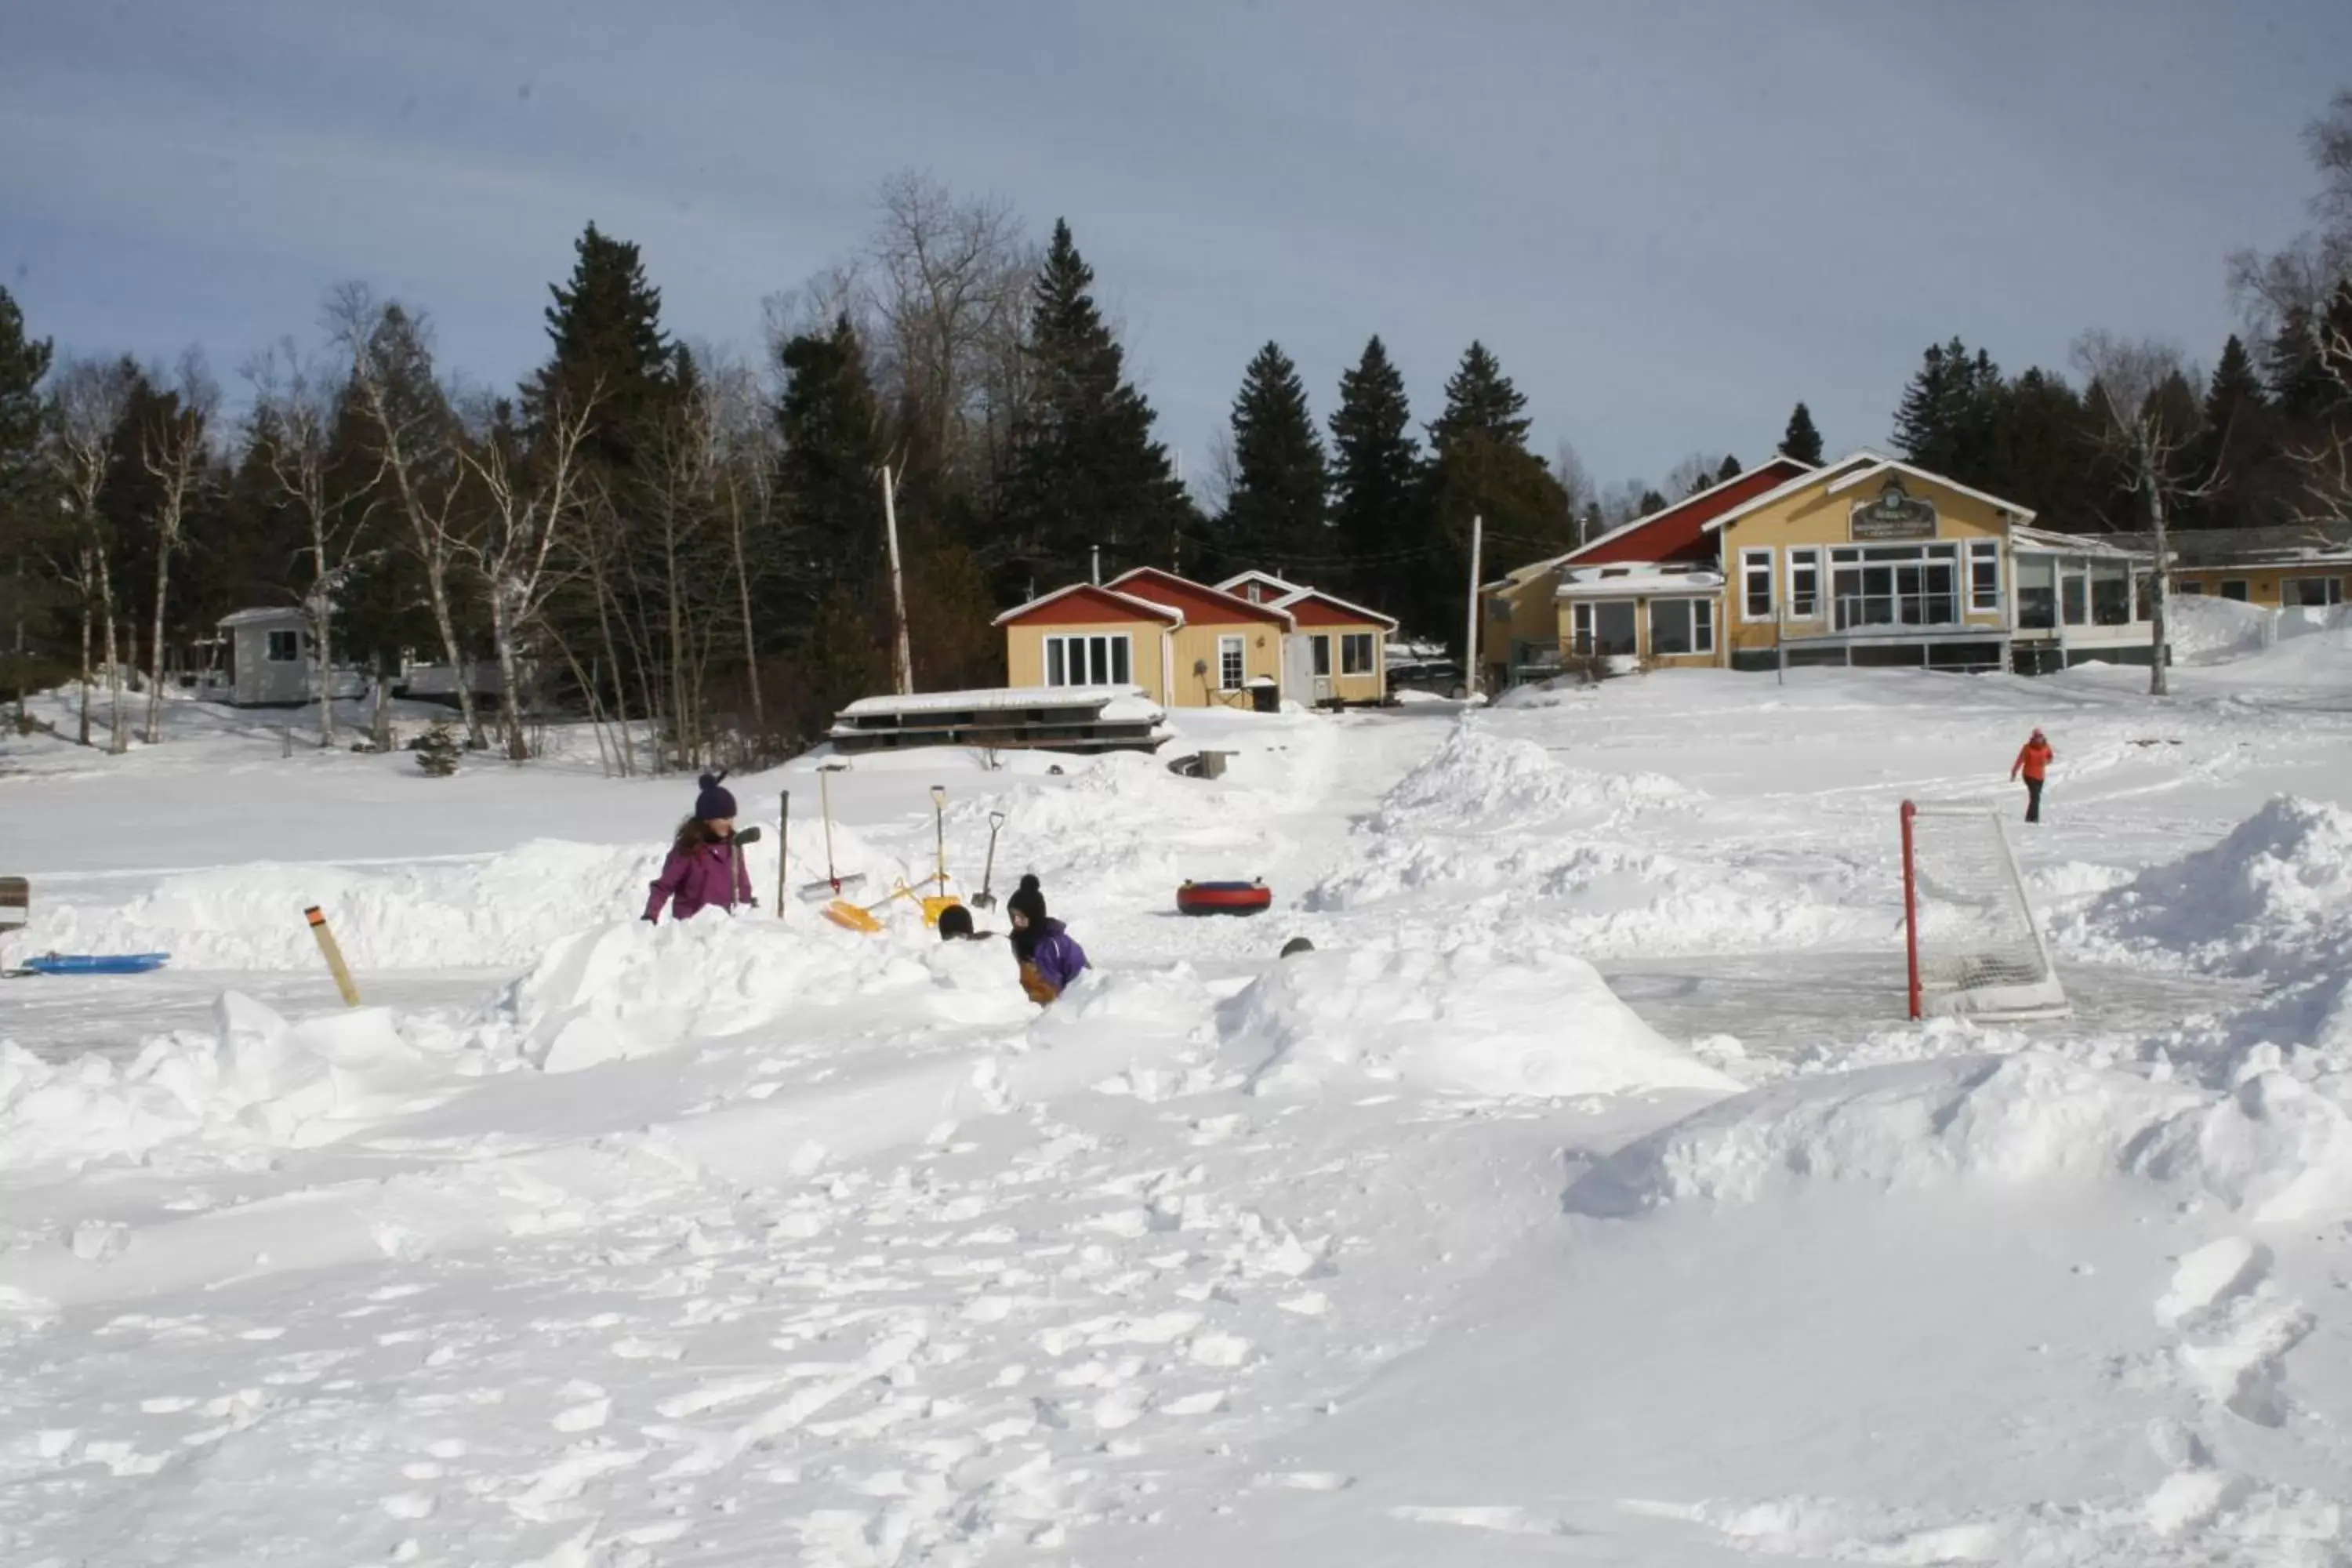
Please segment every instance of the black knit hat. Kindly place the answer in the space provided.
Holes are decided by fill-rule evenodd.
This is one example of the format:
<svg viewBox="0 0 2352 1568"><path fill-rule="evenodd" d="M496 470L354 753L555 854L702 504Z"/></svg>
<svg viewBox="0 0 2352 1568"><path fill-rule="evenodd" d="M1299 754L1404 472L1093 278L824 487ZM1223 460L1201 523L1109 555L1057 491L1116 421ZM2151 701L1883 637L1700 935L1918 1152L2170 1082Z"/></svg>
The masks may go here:
<svg viewBox="0 0 2352 1568"><path fill-rule="evenodd" d="M1007 900L1008 912L1022 914L1033 926L1040 924L1047 918L1046 903L1037 878L1033 873L1022 876L1018 889Z"/></svg>
<svg viewBox="0 0 2352 1568"><path fill-rule="evenodd" d="M733 818L737 814L737 803L732 794L724 788L722 783L725 774L706 773L700 775L698 781L699 789L693 814L698 819L708 821Z"/></svg>

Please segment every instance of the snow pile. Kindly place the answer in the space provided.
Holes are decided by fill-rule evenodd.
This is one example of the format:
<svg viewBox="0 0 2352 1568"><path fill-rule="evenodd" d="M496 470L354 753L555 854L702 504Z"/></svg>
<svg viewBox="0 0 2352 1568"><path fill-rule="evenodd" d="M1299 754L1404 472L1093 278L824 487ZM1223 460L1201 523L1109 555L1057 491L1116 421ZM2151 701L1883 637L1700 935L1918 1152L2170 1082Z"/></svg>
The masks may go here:
<svg viewBox="0 0 2352 1568"><path fill-rule="evenodd" d="M2182 664L2207 664L2223 662L2260 651L2272 638L2268 628L2276 613L2247 603L2209 595L2174 595L2168 599L2167 635L2175 660Z"/></svg>
<svg viewBox="0 0 2352 1568"><path fill-rule="evenodd" d="M1377 833L1407 833L1444 828L1486 830L1540 822L1566 816L1606 816L1687 805L1698 795L1693 788L1665 775L1651 773L1607 773L1563 766L1546 748L1532 741L1496 736L1465 718L1439 748L1389 790L1370 826Z"/></svg>
<svg viewBox="0 0 2352 1568"><path fill-rule="evenodd" d="M2273 993L2252 1024L2256 1035L2284 1047L2314 1050L2340 1068L2352 1068L2352 812L2322 803L2282 795L2272 800L2214 846L2155 867L2087 904L2061 927L2066 945L2089 955L2170 963L2267 981Z"/></svg>
<svg viewBox="0 0 2352 1568"><path fill-rule="evenodd" d="M1253 875L1264 832L1248 826L1263 816L1270 796L1235 784L1179 779L1157 758L1133 752L1115 752L1069 765L1065 778L1025 783L1006 798L994 878L1000 898L1025 871L1039 874L1050 900L1076 892L1118 900L1149 896L1157 905L1185 878ZM976 889L985 850L987 805L974 801L950 811L950 853L965 881ZM1223 851L1207 869L1202 868L1202 849Z"/></svg>
<svg viewBox="0 0 2352 1568"><path fill-rule="evenodd" d="M600 846L540 839L482 858L387 866L257 863L175 875L119 909L53 904L39 910L27 938L31 951L171 952L175 968L208 970L315 969L321 961L302 910L321 906L348 962L360 971L524 965L588 921L640 913L665 853L662 845ZM848 829L835 827L836 853L844 871L869 869L887 887L884 858ZM743 851L752 885L763 905L772 899L776 876L775 842L768 837ZM824 867L808 863L809 845L796 843L792 880L819 879Z"/></svg>
<svg viewBox="0 0 2352 1568"><path fill-rule="evenodd" d="M2227 1097L2081 1064L2047 1052L2025 1051L2006 1057L1950 1058L1792 1080L1712 1106L1622 1149L1592 1168L1570 1188L1568 1207L1584 1213L1622 1217L1690 1200L1740 1205L1820 1183L1882 1192L1921 1191L1958 1184L2027 1192L2060 1181L2141 1177L2204 1193L2253 1220L2306 1220L2352 1215L2352 1120L2336 1104L2279 1071L2253 1071Z"/></svg>
<svg viewBox="0 0 2352 1568"><path fill-rule="evenodd" d="M982 943L953 956L910 915L876 935L851 933L814 919L794 924L705 919L655 927L624 920L578 932L554 942L528 973L511 984L486 1013L485 1047L513 1053L551 1073L672 1050L688 1043L737 1033L891 990L940 993L940 1017L977 1021L1017 1018L1023 999L1004 952L985 953Z"/></svg>
<svg viewBox="0 0 2352 1568"><path fill-rule="evenodd" d="M152 1040L128 1066L94 1054L51 1065L10 1044L0 1043L0 1165L134 1158L173 1140L204 1131L265 1147L327 1142L374 1119L434 1103L482 1068L450 1030L403 1023L383 1008L357 1009L292 1022L238 992L220 996L213 1032L181 1031Z"/></svg>
<svg viewBox="0 0 2352 1568"><path fill-rule="evenodd" d="M1487 1096L1605 1094L1667 1088L1732 1091L1737 1083L1677 1049L1635 1016L1581 959L1556 953L1540 964L1498 961L1489 950L1465 944L1450 950L1376 948L1301 953L1283 962L1221 1008L1218 1022L1225 1058L1249 1075L1257 1090L1309 1088L1349 1074L1406 1082L1440 1091Z"/></svg>

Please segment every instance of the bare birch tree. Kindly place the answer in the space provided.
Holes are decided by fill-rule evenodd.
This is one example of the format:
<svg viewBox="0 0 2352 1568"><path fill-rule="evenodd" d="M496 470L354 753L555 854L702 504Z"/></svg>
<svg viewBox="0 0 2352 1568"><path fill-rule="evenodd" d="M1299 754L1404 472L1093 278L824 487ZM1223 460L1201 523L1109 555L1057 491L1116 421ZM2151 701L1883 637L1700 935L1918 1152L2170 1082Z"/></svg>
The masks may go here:
<svg viewBox="0 0 2352 1568"><path fill-rule="evenodd" d="M2170 515L2180 500L2206 492L2210 483L2183 481L2179 457L2198 434L2195 428L2178 428L2159 394L2170 379L2183 374L2182 359L2172 346L2152 340L2125 340L2101 330L2078 337L2073 348L2074 362L2088 382L2087 396L2102 448L2116 462L2128 490L2138 498L2141 522L2150 538L2155 559L2151 574L2151 695L2168 695L2167 658Z"/></svg>
<svg viewBox="0 0 2352 1568"><path fill-rule="evenodd" d="M73 359L56 373L50 401L50 431L46 451L73 522L69 559L58 563L58 575L77 589L80 611L80 680L79 743L89 746L93 630L101 628L111 700L111 750L120 752L127 745L110 562L113 541L99 500L116 457L115 443L130 405L134 372L122 361Z"/></svg>
<svg viewBox="0 0 2352 1568"><path fill-rule="evenodd" d="M2288 443L2284 455L2296 481L2291 507L2294 519L2325 539L2328 531L2352 523L2352 321L2342 310L2325 311L2315 322L2315 361L2325 378L2330 405L2320 413L2316 428ZM2352 291L2352 273L2339 288Z"/></svg>
<svg viewBox="0 0 2352 1568"><path fill-rule="evenodd" d="M337 408L331 374L302 354L290 336L247 366L246 374L255 390L249 437L263 458L274 486L302 525L310 573L300 598L322 680L320 711L320 745L331 749L336 742L335 710L331 697L336 598L366 555L368 528L384 467L380 459L375 474L341 488L330 486L330 467Z"/></svg>
<svg viewBox="0 0 2352 1568"><path fill-rule="evenodd" d="M182 354L172 382L169 400L137 431L141 464L154 481L155 587L150 646L150 674L144 740L151 745L162 742L168 597L173 559L180 550L189 509L210 473L212 426L221 394L199 351L192 347ZM159 370L149 378L160 386L164 379Z"/></svg>
<svg viewBox="0 0 2352 1568"><path fill-rule="evenodd" d="M582 443L594 425L601 390L593 387L575 400L552 404L545 412L542 428L526 448L512 429L488 419L459 448L461 458L476 478L486 501L486 527L458 546L478 568L502 681L501 716L508 755L514 762L526 760L530 752L522 717L524 646L562 576L554 567L567 531L577 524L582 507Z"/></svg>
<svg viewBox="0 0 2352 1568"><path fill-rule="evenodd" d="M351 367L352 387L370 426L393 505L404 523L425 582L428 598L470 742L480 748L486 740L456 626L452 577L456 563L466 548L458 433L446 399L433 381L427 325L392 301L377 301L364 284L342 283L331 291L326 310L328 330Z"/></svg>

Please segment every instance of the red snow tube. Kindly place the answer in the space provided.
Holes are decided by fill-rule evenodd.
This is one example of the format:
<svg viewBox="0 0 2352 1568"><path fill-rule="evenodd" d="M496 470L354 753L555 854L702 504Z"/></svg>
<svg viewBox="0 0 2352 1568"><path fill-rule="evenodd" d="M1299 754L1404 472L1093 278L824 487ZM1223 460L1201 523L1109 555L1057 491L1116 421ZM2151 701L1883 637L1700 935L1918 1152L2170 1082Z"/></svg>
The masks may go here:
<svg viewBox="0 0 2352 1568"><path fill-rule="evenodd" d="M1251 915L1270 908L1273 893L1263 882L1218 881L1209 882L1185 881L1177 891L1177 905L1181 913L1196 916L1219 914Z"/></svg>

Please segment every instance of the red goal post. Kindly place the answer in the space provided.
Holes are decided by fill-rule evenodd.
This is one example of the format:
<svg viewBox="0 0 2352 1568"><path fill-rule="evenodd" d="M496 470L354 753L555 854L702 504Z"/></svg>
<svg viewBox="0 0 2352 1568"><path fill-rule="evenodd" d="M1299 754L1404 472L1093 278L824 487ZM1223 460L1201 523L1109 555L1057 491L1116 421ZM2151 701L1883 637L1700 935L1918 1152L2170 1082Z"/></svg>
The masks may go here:
<svg viewBox="0 0 2352 1568"><path fill-rule="evenodd" d="M1901 806L1902 862L1909 1015L1914 1019L1944 1015L2015 1020L2062 1016L2070 1010L2000 815L1987 806L1905 803Z"/></svg>

